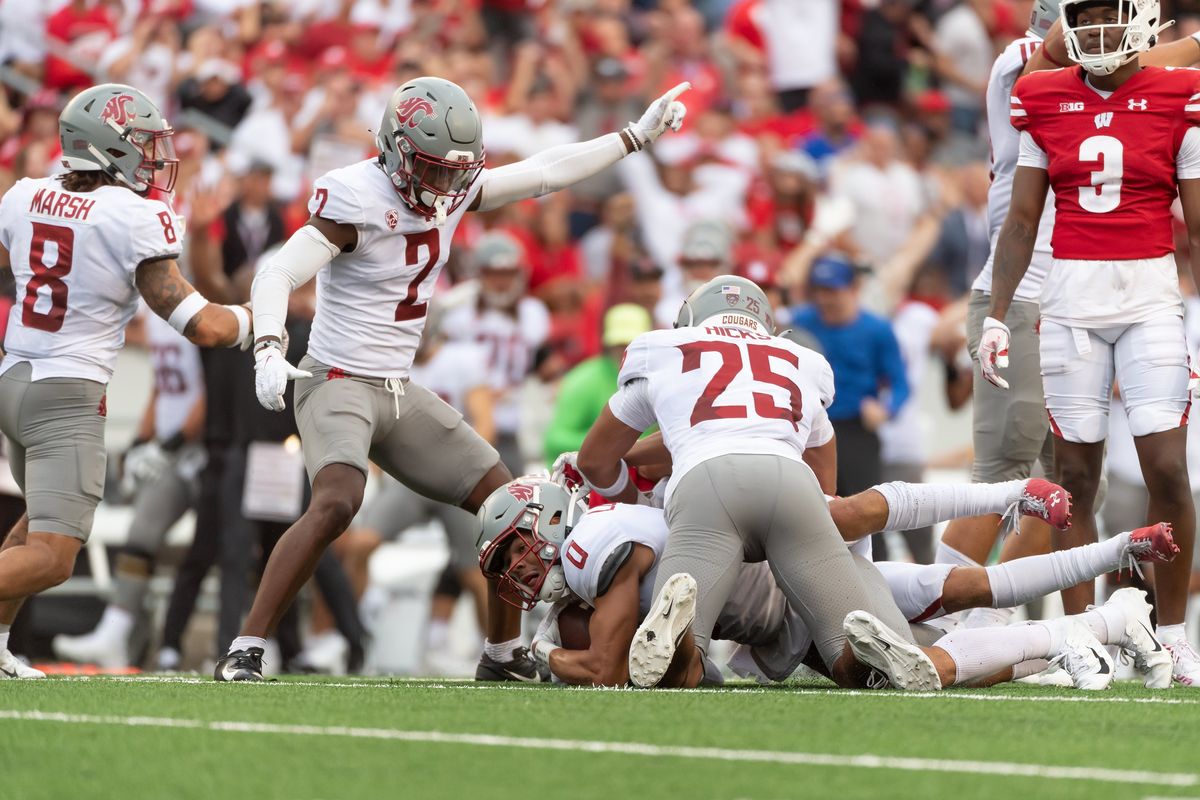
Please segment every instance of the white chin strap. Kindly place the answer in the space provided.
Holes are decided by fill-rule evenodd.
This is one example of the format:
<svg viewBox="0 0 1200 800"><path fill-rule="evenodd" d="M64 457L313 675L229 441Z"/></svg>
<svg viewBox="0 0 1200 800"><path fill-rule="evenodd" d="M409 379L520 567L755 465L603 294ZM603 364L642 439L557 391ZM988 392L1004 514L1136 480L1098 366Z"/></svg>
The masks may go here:
<svg viewBox="0 0 1200 800"><path fill-rule="evenodd" d="M439 196L433 204L435 212L435 225L440 226L446 222L447 216L447 208L450 203L450 198L443 196Z"/></svg>
<svg viewBox="0 0 1200 800"><path fill-rule="evenodd" d="M556 564L550 568L540 590L539 596L542 601L549 603L554 603L563 598L567 592L567 587L564 573L561 566Z"/></svg>

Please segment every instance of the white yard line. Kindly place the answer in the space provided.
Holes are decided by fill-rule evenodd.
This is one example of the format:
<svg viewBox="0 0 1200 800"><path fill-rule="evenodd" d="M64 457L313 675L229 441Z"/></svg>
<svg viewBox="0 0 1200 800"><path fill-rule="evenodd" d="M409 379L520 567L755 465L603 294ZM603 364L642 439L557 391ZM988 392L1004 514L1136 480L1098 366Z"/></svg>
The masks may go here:
<svg viewBox="0 0 1200 800"><path fill-rule="evenodd" d="M1060 766L1025 763L894 757L874 755L850 755L658 745L647 743L517 737L483 734L334 726L289 725L238 721L220 721L138 716L87 715L37 711L0 710L0 719L79 725L170 728L225 732L337 737L421 743L516 748L534 750L613 754L657 758L678 758L714 761L770 763L774 764L951 773L1169 786L1194 786L1200 784L1200 776L1193 774Z"/></svg>
<svg viewBox="0 0 1200 800"><path fill-rule="evenodd" d="M954 690L939 692L907 693L841 689L761 688L754 686L741 686L734 688L659 689L651 690L654 695L665 693L739 695L770 695L781 698L792 696L852 697L879 700L901 700L1069 703L1099 703L1173 705L1200 705L1200 693L1178 687L1152 697L1107 696L1099 693L1077 692L1061 695L1014 695L998 693L971 693ZM380 679L344 679L337 681L267 681L257 686L304 686L346 689L389 689L418 688L484 691L544 691L546 687L512 682L502 683L478 682L468 679L436 679L398 678L393 682L384 682ZM179 675L135 675L131 676L56 676L55 681L79 682L96 681L106 682L173 683L196 685L220 685L206 677ZM567 692L639 692L648 691L626 688L560 687Z"/></svg>

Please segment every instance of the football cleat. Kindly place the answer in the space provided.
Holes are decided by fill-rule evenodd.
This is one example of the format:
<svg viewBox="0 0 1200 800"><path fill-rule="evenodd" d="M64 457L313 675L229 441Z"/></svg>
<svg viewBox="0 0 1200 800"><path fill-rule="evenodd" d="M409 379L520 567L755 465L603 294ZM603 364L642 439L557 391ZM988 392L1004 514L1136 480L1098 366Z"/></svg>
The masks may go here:
<svg viewBox="0 0 1200 800"><path fill-rule="evenodd" d="M1060 665L1070 676L1076 689L1094 691L1105 690L1111 685L1115 672L1115 664L1106 649L1084 624L1076 620L1067 620L1068 627L1065 640L1058 654L1051 659L1049 663Z"/></svg>
<svg viewBox="0 0 1200 800"><path fill-rule="evenodd" d="M1200 658L1185 637L1172 642L1163 642L1164 648L1170 653L1173 664L1172 672L1174 681L1185 686L1200 686Z"/></svg>
<svg viewBox="0 0 1200 800"><path fill-rule="evenodd" d="M933 662L918 646L903 639L878 619L866 611L853 611L846 616L843 627L855 656L860 662L887 676L890 687L911 691L939 691L942 687L941 679ZM868 680L868 688L884 688L876 681Z"/></svg>
<svg viewBox="0 0 1200 800"><path fill-rule="evenodd" d="M678 573L668 578L645 618L635 633L630 646L628 661L630 679L635 686L649 688L657 685L668 670L681 640L690 628L695 616L698 589L695 579L688 573Z"/></svg>
<svg viewBox="0 0 1200 800"><path fill-rule="evenodd" d="M1125 588L1114 592L1105 605L1122 607L1127 620L1123 637L1115 643L1121 650L1124 657L1131 659L1136 670L1143 676L1145 687L1155 689L1165 689L1171 686L1173 670L1173 658L1153 634L1150 618L1151 606L1146 600L1146 593L1136 588Z"/></svg>
<svg viewBox="0 0 1200 800"><path fill-rule="evenodd" d="M1022 515L1034 517L1043 520L1058 530L1066 530L1070 528L1071 510L1071 495L1067 490L1056 484L1041 478L1035 478L1028 480L1018 502L1018 510Z"/></svg>
<svg viewBox="0 0 1200 800"><path fill-rule="evenodd" d="M108 629L98 628L92 632L79 636L56 635L51 642L56 655L65 660L85 664L93 664L106 669L119 669L129 667L128 647L124 637L113 636Z"/></svg>
<svg viewBox="0 0 1200 800"><path fill-rule="evenodd" d="M512 660L501 662L491 658L485 653L478 664L475 675L476 681L514 681L530 683L548 682L550 678L548 668L538 664L532 657L527 647L519 647L514 650Z"/></svg>
<svg viewBox="0 0 1200 800"><path fill-rule="evenodd" d="M7 679L37 679L46 677L44 673L25 664L7 649L2 649L0 653L0 680Z"/></svg>
<svg viewBox="0 0 1200 800"><path fill-rule="evenodd" d="M216 663L214 674L214 680L220 682L259 682L264 680L262 663L264 650L258 647L250 647L242 650L230 651Z"/></svg>
<svg viewBox="0 0 1200 800"><path fill-rule="evenodd" d="M1171 523L1161 522L1154 525L1136 529L1130 532L1129 542L1121 553L1119 561L1119 570L1128 568L1132 571L1134 563L1152 561L1169 562L1180 552L1179 547L1174 543Z"/></svg>
<svg viewBox="0 0 1200 800"><path fill-rule="evenodd" d="M1069 674L1058 665L1052 665L1041 672L1017 679L1013 682L1030 685L1060 687L1065 688L1072 688L1074 684Z"/></svg>

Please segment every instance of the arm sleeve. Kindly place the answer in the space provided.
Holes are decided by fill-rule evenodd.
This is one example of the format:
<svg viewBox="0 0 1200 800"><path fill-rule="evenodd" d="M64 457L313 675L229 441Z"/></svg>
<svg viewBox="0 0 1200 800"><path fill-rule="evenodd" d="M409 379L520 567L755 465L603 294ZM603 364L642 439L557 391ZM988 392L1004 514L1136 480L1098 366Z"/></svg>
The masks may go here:
<svg viewBox="0 0 1200 800"><path fill-rule="evenodd" d="M894 418L909 397L910 391L906 373L905 362L896 337L890 325L885 321L881 321L879 332L879 354L882 360L882 373L890 389L890 396L887 404L890 415Z"/></svg>
<svg viewBox="0 0 1200 800"><path fill-rule="evenodd" d="M609 407L616 418L629 427L641 432L655 424L656 420L649 396L648 380L639 379L628 382L619 388L609 401Z"/></svg>
<svg viewBox="0 0 1200 800"><path fill-rule="evenodd" d="M266 336L282 337L287 315L288 297L293 290L307 282L323 267L339 254L339 249L312 225L304 225L276 252L254 278L251 293L254 335L256 339Z"/></svg>
<svg viewBox="0 0 1200 800"><path fill-rule="evenodd" d="M594 175L617 162L627 154L619 133L611 133L589 141L553 147L524 160L488 171L481 184L479 211L488 211L512 202L555 192Z"/></svg>
<svg viewBox="0 0 1200 800"><path fill-rule="evenodd" d="M1020 134L1019 154L1017 165L1021 166L1047 170L1050 163L1046 154L1028 131L1022 130Z"/></svg>
<svg viewBox="0 0 1200 800"><path fill-rule="evenodd" d="M1182 180L1200 178L1200 128L1189 127L1186 131L1176 158L1177 177Z"/></svg>

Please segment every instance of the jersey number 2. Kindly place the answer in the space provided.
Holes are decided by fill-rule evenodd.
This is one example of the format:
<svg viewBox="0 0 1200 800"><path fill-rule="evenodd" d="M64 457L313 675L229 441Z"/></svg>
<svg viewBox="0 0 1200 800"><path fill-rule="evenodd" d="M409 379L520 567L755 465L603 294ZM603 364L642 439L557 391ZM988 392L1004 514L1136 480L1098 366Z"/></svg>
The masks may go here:
<svg viewBox="0 0 1200 800"><path fill-rule="evenodd" d="M1083 186L1078 189L1080 206L1086 211L1099 214L1111 212L1117 208L1120 202L1123 173L1123 144L1118 138L1105 135L1097 135L1088 138L1081 142L1079 149L1079 158L1081 162L1100 162L1101 168L1091 172L1091 186Z"/></svg>
<svg viewBox="0 0 1200 800"><path fill-rule="evenodd" d="M397 305L394 318L397 323L423 318L427 312L427 304L423 302L417 303L420 286L430 274L440 257L440 235L438 230L432 229L418 233L406 235L405 261L407 267L413 267L420 263L420 250L423 246L427 252L425 265L409 284L406 295Z"/></svg>
<svg viewBox="0 0 1200 800"><path fill-rule="evenodd" d="M59 331L64 323L68 299L68 286L63 280L72 269L74 231L70 228L33 221L33 233L30 250L30 267L33 274L28 283L22 305L22 324L26 327L53 333ZM43 313L36 310L39 290L44 286L50 289L51 306L48 312ZM54 242L56 252L54 266L46 266L44 260L47 242Z"/></svg>
<svg viewBox="0 0 1200 800"><path fill-rule="evenodd" d="M749 408L739 405L716 405L715 401L728 387L744 366L741 348L736 343L723 341L698 341L677 345L683 354L682 372L686 373L700 368L702 355L708 351L720 355L721 365L696 402L690 420L692 427L704 421L718 419L740 419L749 417ZM746 351L752 378L757 382L770 384L788 390L790 399L790 408L777 406L771 395L761 392L752 392L755 415L761 418L788 420L797 431L802 416L802 395L800 389L789 379L772 371L770 361L774 357L798 367L799 357L788 350L764 344L746 344Z"/></svg>

